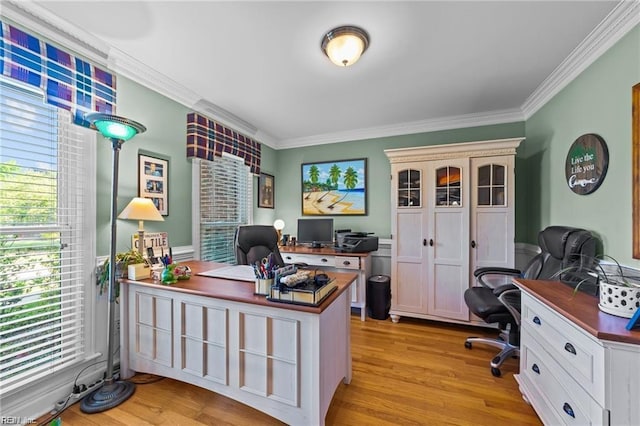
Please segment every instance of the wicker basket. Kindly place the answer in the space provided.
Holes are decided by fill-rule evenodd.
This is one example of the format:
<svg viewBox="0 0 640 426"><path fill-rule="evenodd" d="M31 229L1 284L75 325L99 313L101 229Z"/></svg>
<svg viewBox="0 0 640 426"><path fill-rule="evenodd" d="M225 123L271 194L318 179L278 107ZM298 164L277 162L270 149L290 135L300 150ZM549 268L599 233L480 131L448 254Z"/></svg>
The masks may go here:
<svg viewBox="0 0 640 426"><path fill-rule="evenodd" d="M599 306L600 310L606 313L625 318L631 318L640 306L640 288L617 285L602 281L600 283L600 297Z"/></svg>

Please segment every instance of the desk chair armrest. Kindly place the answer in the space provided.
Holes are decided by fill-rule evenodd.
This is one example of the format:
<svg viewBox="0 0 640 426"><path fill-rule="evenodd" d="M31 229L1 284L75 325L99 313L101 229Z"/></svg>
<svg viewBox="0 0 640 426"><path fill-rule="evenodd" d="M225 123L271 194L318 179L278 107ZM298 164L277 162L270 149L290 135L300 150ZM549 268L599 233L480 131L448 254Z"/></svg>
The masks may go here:
<svg viewBox="0 0 640 426"><path fill-rule="evenodd" d="M517 269L494 267L483 267L474 271L474 275L479 283L483 286L491 289L505 285L510 285L512 277L521 277L521 271Z"/></svg>
<svg viewBox="0 0 640 426"><path fill-rule="evenodd" d="M512 284L503 284L492 289L495 296L499 298L501 294L507 291L511 290L515 290L519 289L514 285Z"/></svg>
<svg viewBox="0 0 640 426"><path fill-rule="evenodd" d="M511 268L493 267L482 267L474 270L474 277L478 278L483 275L491 273L491 274L519 276L523 273L518 269Z"/></svg>
<svg viewBox="0 0 640 426"><path fill-rule="evenodd" d="M497 296L501 303L507 308L514 318L517 325L520 327L521 321L520 307L521 305L520 299L521 293L519 289L512 285L513 289L505 289ZM501 287L507 287L506 285Z"/></svg>

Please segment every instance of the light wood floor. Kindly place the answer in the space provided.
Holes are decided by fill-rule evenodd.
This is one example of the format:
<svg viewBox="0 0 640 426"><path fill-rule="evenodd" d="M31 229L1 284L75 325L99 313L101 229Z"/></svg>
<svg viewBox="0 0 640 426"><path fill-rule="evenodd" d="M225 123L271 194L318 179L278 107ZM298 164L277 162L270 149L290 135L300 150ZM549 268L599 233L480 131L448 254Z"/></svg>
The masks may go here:
<svg viewBox="0 0 640 426"><path fill-rule="evenodd" d="M488 330L404 318L397 324L367 318L367 322L361 322L358 315L351 315L353 374L351 385L339 384L326 418L327 425L542 425L533 409L523 400L513 377L518 368L518 360L512 359L503 366L501 379L491 376L488 363L498 350L478 344L471 350L465 349L463 340L470 335L491 335L496 334ZM169 379L162 379L152 383L138 385L135 393L129 400L117 407L102 413L88 415L81 412L77 403L61 414L62 426L110 425L278 425L283 423L235 401L198 387ZM147 380L149 376L141 375L134 378L139 381Z"/></svg>

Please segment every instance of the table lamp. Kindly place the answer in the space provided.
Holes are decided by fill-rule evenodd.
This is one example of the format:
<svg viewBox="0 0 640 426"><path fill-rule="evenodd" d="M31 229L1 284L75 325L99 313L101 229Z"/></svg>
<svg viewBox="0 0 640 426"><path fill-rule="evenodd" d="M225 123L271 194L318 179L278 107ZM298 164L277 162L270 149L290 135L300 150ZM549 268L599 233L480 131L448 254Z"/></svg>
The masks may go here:
<svg viewBox="0 0 640 426"><path fill-rule="evenodd" d="M278 245L282 245L282 230L283 230L285 226L285 222L280 219L276 219L278 220L275 220L273 225L277 232L278 238Z"/></svg>
<svg viewBox="0 0 640 426"><path fill-rule="evenodd" d="M109 283L108 290L109 305L107 331L108 346L106 375L103 386L86 396L81 403L81 410L86 413L95 413L104 411L119 405L130 397L135 392L135 385L130 382L120 380L116 381L114 377L114 353L116 349L113 334L115 321L116 277L116 225L119 155L122 144L139 133L146 131L146 127L139 123L125 118L102 113L92 113L85 116L86 120L111 142L113 151L112 158L112 177L110 227Z"/></svg>
<svg viewBox="0 0 640 426"><path fill-rule="evenodd" d="M138 250L140 254L144 256L145 252L144 241L144 220L151 221L164 221L164 219L156 207L152 200L147 198L135 197L130 202L120 214L117 218L122 219L139 220L138 233Z"/></svg>

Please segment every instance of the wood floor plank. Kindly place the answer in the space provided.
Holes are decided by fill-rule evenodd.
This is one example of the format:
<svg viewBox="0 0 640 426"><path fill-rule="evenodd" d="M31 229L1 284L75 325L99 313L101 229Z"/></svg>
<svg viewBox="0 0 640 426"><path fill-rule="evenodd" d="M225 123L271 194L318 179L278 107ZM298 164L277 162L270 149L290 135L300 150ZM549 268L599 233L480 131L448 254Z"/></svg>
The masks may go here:
<svg viewBox="0 0 640 426"><path fill-rule="evenodd" d="M464 339L470 335L491 336L497 334L491 330L404 318L398 323L368 319L362 323L357 314L351 317L351 333L353 368L353 380L349 385L339 384L326 417L326 425L468 425L479 426L525 425L538 426L542 424L533 410L522 398L513 376L518 371L518 359L508 360L502 369L503 377L492 377L488 361L497 353L496 349L477 344L470 350L464 347ZM133 397L119 406L102 413L88 415L80 412L78 403L64 411L61 416L63 426L110 425L217 425L281 425L279 421L245 405L196 386L169 379L164 379L150 384L139 384Z"/></svg>

